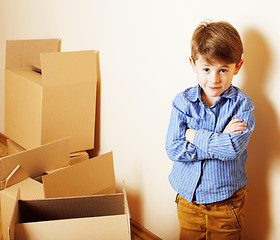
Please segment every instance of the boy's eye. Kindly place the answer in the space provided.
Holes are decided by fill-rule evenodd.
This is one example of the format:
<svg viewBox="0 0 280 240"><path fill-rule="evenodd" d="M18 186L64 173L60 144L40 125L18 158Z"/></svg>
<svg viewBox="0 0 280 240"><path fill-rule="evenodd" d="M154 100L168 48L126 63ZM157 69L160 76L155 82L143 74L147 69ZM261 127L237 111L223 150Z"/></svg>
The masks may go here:
<svg viewBox="0 0 280 240"><path fill-rule="evenodd" d="M208 68L203 68L204 73L205 72L209 72L211 70Z"/></svg>
<svg viewBox="0 0 280 240"><path fill-rule="evenodd" d="M221 69L220 72L222 73L226 73L227 71L227 69Z"/></svg>

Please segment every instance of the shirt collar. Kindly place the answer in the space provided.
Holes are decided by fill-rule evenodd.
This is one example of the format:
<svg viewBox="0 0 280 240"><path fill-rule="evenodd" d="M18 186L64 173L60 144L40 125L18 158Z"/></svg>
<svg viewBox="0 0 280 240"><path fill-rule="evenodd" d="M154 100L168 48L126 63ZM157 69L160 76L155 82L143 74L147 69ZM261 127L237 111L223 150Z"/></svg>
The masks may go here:
<svg viewBox="0 0 280 240"><path fill-rule="evenodd" d="M194 102L198 100L202 101L201 94L201 88L199 84L198 85L191 89L187 96L188 100ZM235 97L236 95L236 89L232 86L234 85L230 85L230 86L227 90L223 92L221 96L222 98L226 98L230 99Z"/></svg>
<svg viewBox="0 0 280 240"><path fill-rule="evenodd" d="M234 98L236 96L237 92L236 88L232 85L230 85L230 87L220 95L222 96L220 97L225 98L231 99Z"/></svg>
<svg viewBox="0 0 280 240"><path fill-rule="evenodd" d="M198 85L192 88L191 89L187 96L188 100L189 100L193 102L198 101L196 100L201 100L201 87Z"/></svg>

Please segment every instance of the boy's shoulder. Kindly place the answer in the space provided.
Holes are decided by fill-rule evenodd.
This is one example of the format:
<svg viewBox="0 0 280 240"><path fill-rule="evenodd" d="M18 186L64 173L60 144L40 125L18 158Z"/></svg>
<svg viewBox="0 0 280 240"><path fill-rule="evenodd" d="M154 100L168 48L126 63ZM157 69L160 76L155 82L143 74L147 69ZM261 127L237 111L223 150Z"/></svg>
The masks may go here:
<svg viewBox="0 0 280 240"><path fill-rule="evenodd" d="M196 101L198 98L199 93L199 89L198 85L196 86L190 87L184 90L177 94L174 100L175 101L189 101L187 100L194 102L192 101Z"/></svg>
<svg viewBox="0 0 280 240"><path fill-rule="evenodd" d="M231 106L236 107L239 109L243 109L245 111L253 110L254 108L254 104L251 98L244 92L239 88L231 85L229 89L227 91L226 98L228 98L228 100L227 102L231 103Z"/></svg>
<svg viewBox="0 0 280 240"><path fill-rule="evenodd" d="M252 101L252 99L244 92L238 87L232 85L229 90L230 90L230 91L232 95L232 99L236 101L241 101L245 100Z"/></svg>

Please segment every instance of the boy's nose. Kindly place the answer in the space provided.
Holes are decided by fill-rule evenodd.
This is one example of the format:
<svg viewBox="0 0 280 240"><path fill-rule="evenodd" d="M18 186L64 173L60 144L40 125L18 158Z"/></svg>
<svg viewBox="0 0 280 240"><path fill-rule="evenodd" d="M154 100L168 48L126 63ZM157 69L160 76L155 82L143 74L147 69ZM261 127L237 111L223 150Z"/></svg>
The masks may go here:
<svg viewBox="0 0 280 240"><path fill-rule="evenodd" d="M211 77L210 81L214 83L216 83L220 82L220 78L218 74L213 74Z"/></svg>

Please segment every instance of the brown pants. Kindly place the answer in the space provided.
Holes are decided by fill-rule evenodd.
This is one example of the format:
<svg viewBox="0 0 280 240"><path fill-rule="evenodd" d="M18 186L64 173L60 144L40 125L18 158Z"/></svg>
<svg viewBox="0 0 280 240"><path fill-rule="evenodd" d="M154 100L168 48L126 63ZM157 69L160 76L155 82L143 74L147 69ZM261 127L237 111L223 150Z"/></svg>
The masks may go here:
<svg viewBox="0 0 280 240"><path fill-rule="evenodd" d="M189 202L182 197L183 196L178 195L176 200L177 204L178 216L181 229L180 234L180 240L198 240L202 239L213 240L234 240L241 239L241 231L243 227L244 211L244 206L247 194L247 187L245 186L239 190L229 198L223 201L218 202L210 204L197 204L194 202Z"/></svg>

